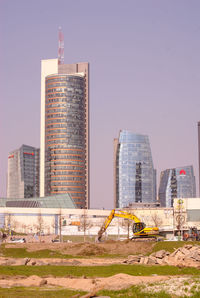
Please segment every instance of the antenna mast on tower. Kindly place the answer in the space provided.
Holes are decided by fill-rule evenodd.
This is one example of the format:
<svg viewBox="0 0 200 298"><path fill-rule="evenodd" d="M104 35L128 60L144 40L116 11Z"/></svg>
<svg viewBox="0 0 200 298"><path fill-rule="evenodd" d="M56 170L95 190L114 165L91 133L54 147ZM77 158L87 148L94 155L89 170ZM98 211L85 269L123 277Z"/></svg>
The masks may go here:
<svg viewBox="0 0 200 298"><path fill-rule="evenodd" d="M64 36L62 32L61 27L59 27L59 40L58 55L58 64L64 64Z"/></svg>

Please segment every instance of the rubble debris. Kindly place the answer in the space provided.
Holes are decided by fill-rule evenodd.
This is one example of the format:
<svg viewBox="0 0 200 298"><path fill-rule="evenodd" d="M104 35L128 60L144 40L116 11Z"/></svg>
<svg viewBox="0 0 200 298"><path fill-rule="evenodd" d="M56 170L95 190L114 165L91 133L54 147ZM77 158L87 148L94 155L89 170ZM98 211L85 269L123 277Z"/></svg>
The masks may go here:
<svg viewBox="0 0 200 298"><path fill-rule="evenodd" d="M25 265L27 265L30 261L32 259L28 258L25 258L24 266Z"/></svg>
<svg viewBox="0 0 200 298"><path fill-rule="evenodd" d="M138 255L129 255L127 259L123 261L123 263L128 264L135 264L156 265L169 265L173 266L190 267L195 267L200 268L200 246L198 245L193 246L191 245L186 245L177 249L172 253L170 254L168 251L162 250L156 252L151 254L150 256Z"/></svg>

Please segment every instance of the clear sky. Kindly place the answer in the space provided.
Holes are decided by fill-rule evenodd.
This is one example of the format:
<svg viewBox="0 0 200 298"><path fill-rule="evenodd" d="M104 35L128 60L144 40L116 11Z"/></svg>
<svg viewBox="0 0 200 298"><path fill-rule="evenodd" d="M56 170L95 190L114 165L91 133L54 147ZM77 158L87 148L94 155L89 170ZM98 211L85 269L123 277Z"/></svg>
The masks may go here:
<svg viewBox="0 0 200 298"><path fill-rule="evenodd" d="M0 155L0 196L6 196L6 176L8 152L19 147L24 144L40 147L40 63L42 59L57 58L58 46L58 26L62 27L65 40L65 63L84 62L90 62L90 125L91 133L90 137L91 163L91 207L103 208L113 208L113 139L119 136L119 129L128 129L136 133L147 134L150 139L154 164L158 172L158 183L161 170L177 166L194 165L196 179L198 182L197 123L200 119L200 0L195 0L145 0L100 0L59 0L55 1L47 0L0 0L0 7L0 134L1 138Z"/></svg>

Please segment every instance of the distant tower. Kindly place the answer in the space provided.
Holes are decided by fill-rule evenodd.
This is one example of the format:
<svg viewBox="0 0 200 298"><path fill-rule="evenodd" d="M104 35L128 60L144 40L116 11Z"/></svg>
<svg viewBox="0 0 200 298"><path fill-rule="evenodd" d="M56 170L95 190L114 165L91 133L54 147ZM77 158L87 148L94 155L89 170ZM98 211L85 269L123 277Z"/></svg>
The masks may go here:
<svg viewBox="0 0 200 298"><path fill-rule="evenodd" d="M115 196L114 200L115 208L121 208L128 207L134 203L152 203L156 202L156 185L155 187L156 179L155 170L154 170L150 146L148 136L144 135L136 134L126 130L121 130L120 133L119 138L114 140L114 181L115 191L114 189Z"/></svg>
<svg viewBox="0 0 200 298"><path fill-rule="evenodd" d="M26 145L22 145L19 149L11 151L8 156L8 162L7 185L7 198L30 198L39 196L39 160L40 150L34 147Z"/></svg>
<svg viewBox="0 0 200 298"><path fill-rule="evenodd" d="M74 201L78 208L90 208L89 181L89 63L85 62L69 64L64 64L64 37L59 27L59 54L57 59L42 60L41 69L41 139L40 162L40 196L69 193Z"/></svg>
<svg viewBox="0 0 200 298"><path fill-rule="evenodd" d="M61 27L59 27L59 40L58 55L58 64L64 64L64 36L62 32Z"/></svg>
<svg viewBox="0 0 200 298"><path fill-rule="evenodd" d="M159 193L159 200L162 207L173 207L173 199L176 198L191 198L196 197L196 186L194 173L193 168L193 166L183 166L185 167L180 167L169 169L167 169L161 172L160 180Z"/></svg>

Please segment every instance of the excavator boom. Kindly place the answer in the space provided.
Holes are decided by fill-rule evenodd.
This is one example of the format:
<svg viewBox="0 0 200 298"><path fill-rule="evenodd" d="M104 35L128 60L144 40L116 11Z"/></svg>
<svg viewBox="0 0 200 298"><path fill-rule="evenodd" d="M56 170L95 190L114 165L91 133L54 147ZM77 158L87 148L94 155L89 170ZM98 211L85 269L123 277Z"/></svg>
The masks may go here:
<svg viewBox="0 0 200 298"><path fill-rule="evenodd" d="M97 238L100 242L103 235L103 234L106 230L110 224L114 217L118 217L128 219L133 220L134 223L133 228L133 232L135 236L141 237L154 236L159 234L159 229L156 227L150 228L152 227L146 228L144 223L140 221L140 219L135 215L126 211L121 210L117 210L113 209L110 214L106 219L103 224L98 233L98 237Z"/></svg>

